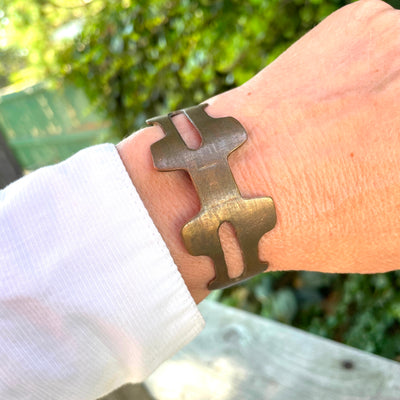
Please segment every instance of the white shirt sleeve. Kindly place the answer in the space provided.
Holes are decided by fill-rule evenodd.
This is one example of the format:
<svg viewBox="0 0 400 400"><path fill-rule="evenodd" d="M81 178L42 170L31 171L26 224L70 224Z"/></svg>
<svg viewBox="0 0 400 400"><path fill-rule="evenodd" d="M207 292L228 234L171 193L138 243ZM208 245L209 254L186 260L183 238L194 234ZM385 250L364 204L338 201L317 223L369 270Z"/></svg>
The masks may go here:
<svg viewBox="0 0 400 400"><path fill-rule="evenodd" d="M161 363L194 338L203 327L204 322L166 246L143 205L113 145L101 145L86 149L60 164L40 169L0 191L0 398L10 400L89 400L98 398L126 383L142 381Z"/></svg>

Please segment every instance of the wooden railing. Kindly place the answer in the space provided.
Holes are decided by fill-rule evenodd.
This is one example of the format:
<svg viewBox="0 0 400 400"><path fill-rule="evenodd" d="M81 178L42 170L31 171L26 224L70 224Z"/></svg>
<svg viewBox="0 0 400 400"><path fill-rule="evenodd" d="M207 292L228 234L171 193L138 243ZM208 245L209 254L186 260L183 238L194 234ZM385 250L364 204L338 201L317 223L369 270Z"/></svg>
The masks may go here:
<svg viewBox="0 0 400 400"><path fill-rule="evenodd" d="M206 328L196 339L172 358L159 367L143 385L128 385L108 396L103 400L146 400L150 399L165 400L352 400L400 400L400 364L311 334L288 326L207 300L200 305L200 309L206 321Z"/></svg>

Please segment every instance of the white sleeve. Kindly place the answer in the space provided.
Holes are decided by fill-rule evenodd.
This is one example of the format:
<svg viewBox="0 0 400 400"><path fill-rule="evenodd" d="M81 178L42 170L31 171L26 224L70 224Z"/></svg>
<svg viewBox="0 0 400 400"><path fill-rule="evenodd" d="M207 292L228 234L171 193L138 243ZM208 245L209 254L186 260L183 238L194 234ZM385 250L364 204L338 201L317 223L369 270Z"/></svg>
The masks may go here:
<svg viewBox="0 0 400 400"><path fill-rule="evenodd" d="M60 164L40 169L0 191L0 398L10 400L92 400L104 395L125 383L142 381L162 362L194 338L203 327L204 322L166 246L143 205L113 145L101 145L86 149Z"/></svg>

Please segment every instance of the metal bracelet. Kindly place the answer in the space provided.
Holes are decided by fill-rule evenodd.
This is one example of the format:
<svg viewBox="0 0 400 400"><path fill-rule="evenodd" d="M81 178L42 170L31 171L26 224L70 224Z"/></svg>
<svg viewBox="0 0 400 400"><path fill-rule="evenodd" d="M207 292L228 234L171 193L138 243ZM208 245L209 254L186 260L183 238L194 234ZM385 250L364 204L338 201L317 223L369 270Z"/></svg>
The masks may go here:
<svg viewBox="0 0 400 400"><path fill-rule="evenodd" d="M247 140L247 133L241 124L233 117L211 118L204 110L207 104L195 106L150 119L146 122L151 125L159 125L165 133L165 137L152 145L151 150L155 167L161 171L168 171L182 169L188 172L200 198L201 208L200 213L182 227L183 241L189 253L195 256L206 255L214 259L215 277L208 285L209 290L224 288L254 276L266 270L268 263L260 261L258 255L258 243L262 236L276 225L276 213L273 198L265 197L247 199L242 197L230 169L227 157ZM223 222L230 222L235 230L242 254L244 269L240 276L230 279L219 235L219 228ZM202 137L202 144L197 150L189 149L186 145L172 121L172 117L182 113L187 117Z"/></svg>

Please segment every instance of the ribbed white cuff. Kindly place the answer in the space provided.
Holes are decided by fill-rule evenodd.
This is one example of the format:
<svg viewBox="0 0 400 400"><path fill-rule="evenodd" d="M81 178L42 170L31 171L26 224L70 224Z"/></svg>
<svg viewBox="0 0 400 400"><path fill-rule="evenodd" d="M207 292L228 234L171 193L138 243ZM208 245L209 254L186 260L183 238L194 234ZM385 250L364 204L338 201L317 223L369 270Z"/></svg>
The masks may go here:
<svg viewBox="0 0 400 400"><path fill-rule="evenodd" d="M127 382L136 382L144 379L161 363L194 338L204 326L204 322L165 244L147 212L131 181L114 145L99 145L82 151L64 162L54 166L43 168L7 187L0 195L0 355L3 365L0 369L0 398L70 400L95 399Z"/></svg>

